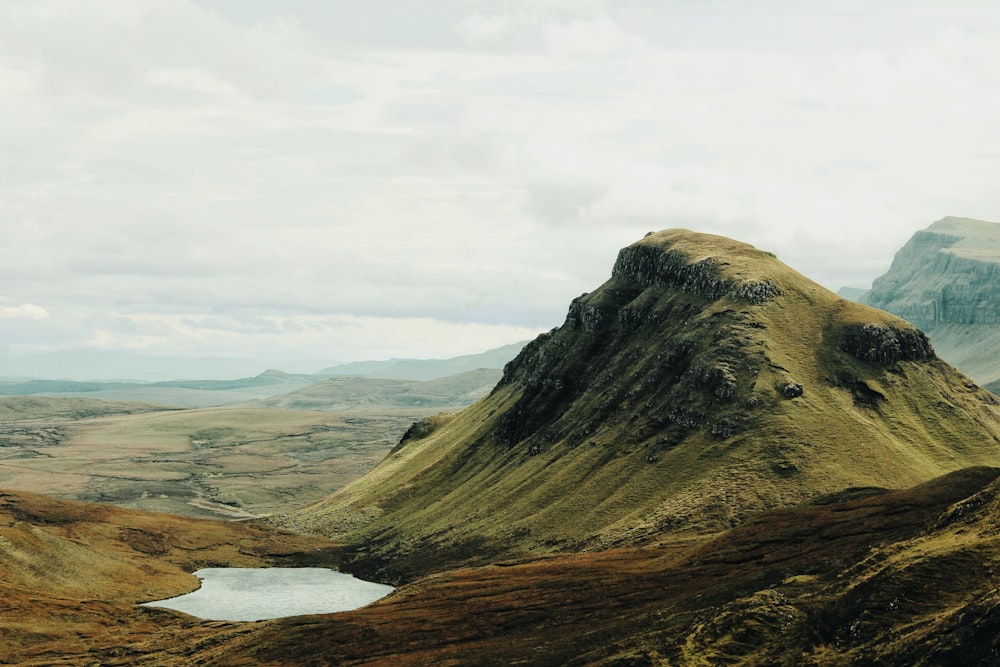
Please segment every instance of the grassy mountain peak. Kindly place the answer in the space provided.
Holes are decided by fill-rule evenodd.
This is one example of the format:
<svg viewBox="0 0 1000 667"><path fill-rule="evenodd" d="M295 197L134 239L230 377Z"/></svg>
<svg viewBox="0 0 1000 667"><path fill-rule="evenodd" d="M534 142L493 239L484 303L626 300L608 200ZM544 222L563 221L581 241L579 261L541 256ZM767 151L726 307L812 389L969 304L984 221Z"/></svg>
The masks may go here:
<svg viewBox="0 0 1000 667"><path fill-rule="evenodd" d="M841 299L759 249L730 239L683 230L654 233L621 250L607 283L573 301L563 325L529 343L507 367L493 393L459 414L415 430L373 472L322 502L280 519L287 525L364 544L356 556L402 578L457 562L476 562L500 556L645 544L711 533L742 523L754 513L853 487L903 488L965 466L1000 464L1000 409L995 398L938 359L923 333L896 316Z"/></svg>

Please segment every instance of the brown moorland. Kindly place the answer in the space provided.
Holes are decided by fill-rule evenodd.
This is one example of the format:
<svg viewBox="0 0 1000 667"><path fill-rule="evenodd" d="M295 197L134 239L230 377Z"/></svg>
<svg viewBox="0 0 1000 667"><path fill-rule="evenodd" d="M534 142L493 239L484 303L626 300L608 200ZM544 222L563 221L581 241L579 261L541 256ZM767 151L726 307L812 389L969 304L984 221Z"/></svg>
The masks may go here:
<svg viewBox="0 0 1000 667"><path fill-rule="evenodd" d="M905 491L858 489L811 505L768 512L717 538L679 548L645 547L553 556L530 561L454 570L420 579L372 607L333 616L284 619L261 624L225 645L197 654L213 664L234 665L624 665L993 665L1000 659L1000 592L997 588L1000 559L997 512L1000 507L1000 468L972 468L950 474Z"/></svg>
<svg viewBox="0 0 1000 667"><path fill-rule="evenodd" d="M184 654L247 631L250 626L226 623L207 623L179 614L137 607L138 603L167 598L197 589L199 581L189 573L208 566L262 567L267 566L327 566L334 562L331 541L260 528L244 522L220 522L124 509L111 506L59 500L28 493L0 493L0 664L137 664L142 656L153 655L156 664L185 664Z"/></svg>

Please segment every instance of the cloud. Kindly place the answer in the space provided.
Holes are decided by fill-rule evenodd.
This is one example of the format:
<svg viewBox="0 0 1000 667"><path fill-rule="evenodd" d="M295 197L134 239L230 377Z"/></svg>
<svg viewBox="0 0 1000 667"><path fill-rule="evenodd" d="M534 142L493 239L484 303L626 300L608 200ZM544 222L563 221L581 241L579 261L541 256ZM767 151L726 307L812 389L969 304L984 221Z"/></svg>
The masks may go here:
<svg viewBox="0 0 1000 667"><path fill-rule="evenodd" d="M681 226L733 236L770 250L829 287L867 283L914 231L949 213L1000 220L996 123L1000 105L1000 48L988 29L1000 10L986 3L868 5L770 1L755 3L536 1L411 3L397 0L274 3L100 0L99 10L51 0L0 7L0 219L4 220L0 281L21 302L44 305L49 319L17 319L17 345L98 345L195 351L323 349L323 358L338 353L326 340L360 355L390 348L425 349L547 328L561 323L569 299L605 280L618 249L656 227Z"/></svg>
<svg viewBox="0 0 1000 667"><path fill-rule="evenodd" d="M595 56L611 54L624 50L632 44L633 40L619 24L607 17L599 19L573 20L568 22L547 25L545 29L545 45L551 53L564 56Z"/></svg>
<svg viewBox="0 0 1000 667"><path fill-rule="evenodd" d="M0 318L7 319L42 320L49 318L49 314L45 308L33 304L27 303L12 307L0 307Z"/></svg>

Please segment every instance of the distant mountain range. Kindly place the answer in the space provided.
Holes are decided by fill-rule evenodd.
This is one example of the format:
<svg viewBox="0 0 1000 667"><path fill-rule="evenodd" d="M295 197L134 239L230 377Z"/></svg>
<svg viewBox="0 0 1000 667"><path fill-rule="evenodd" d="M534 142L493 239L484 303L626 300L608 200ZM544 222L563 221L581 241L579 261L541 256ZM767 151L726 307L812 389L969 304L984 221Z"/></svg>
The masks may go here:
<svg viewBox="0 0 1000 667"><path fill-rule="evenodd" d="M385 379L373 377L332 377L292 392L260 400L255 404L264 407L305 410L374 411L389 412L403 410L447 409L467 406L489 393L503 373L496 369L480 368L480 369L428 380L413 380Z"/></svg>
<svg viewBox="0 0 1000 667"><path fill-rule="evenodd" d="M312 393L273 403L311 405L311 409L328 409L334 404L372 410L383 408L391 410L418 405L424 408L465 406L484 395L500 377L502 368L526 345L521 342L475 354L446 359L397 359L382 361L364 361L327 368L315 374L294 374L270 369L256 376L227 380L172 380L153 382L57 380L52 379L0 380L0 396L23 395L40 395L70 398L77 397L115 401L135 401L182 407L205 407L251 402L299 391L316 384L323 385ZM337 377L344 378L332 390L330 380ZM432 386L420 387L421 382L436 381ZM448 382L450 376L462 376Z"/></svg>
<svg viewBox="0 0 1000 667"><path fill-rule="evenodd" d="M352 376L387 379L414 380L431 380L479 369L501 369L521 351L528 341L516 343L492 349L482 353L446 359L393 359L382 361L361 361L329 367L318 371L316 375L331 376Z"/></svg>
<svg viewBox="0 0 1000 667"><path fill-rule="evenodd" d="M178 380L144 383L137 382L52 380L0 380L0 396L25 395L37 395L68 398L85 398L115 401L135 401L180 407L203 407L242 403L296 390L322 380L318 376L289 374L278 371L267 371L257 376L230 380Z"/></svg>

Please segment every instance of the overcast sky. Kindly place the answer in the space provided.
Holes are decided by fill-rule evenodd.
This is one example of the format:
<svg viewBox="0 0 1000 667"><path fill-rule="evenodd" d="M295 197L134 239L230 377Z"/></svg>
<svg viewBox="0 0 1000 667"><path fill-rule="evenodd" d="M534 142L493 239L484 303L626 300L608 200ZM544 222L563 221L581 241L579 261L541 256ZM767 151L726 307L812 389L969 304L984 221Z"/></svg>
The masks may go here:
<svg viewBox="0 0 1000 667"><path fill-rule="evenodd" d="M353 359L455 356L525 339L561 323L571 298L606 281L617 250L652 230L683 227L731 236L769 250L829 288L870 285L912 233L949 214L1000 221L1000 2L983 1L601 0L0 0L0 339L14 360L30 353L81 348L177 357L234 357L251 369L309 370ZM176 375L195 376L193 367L178 367Z"/></svg>

